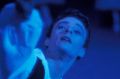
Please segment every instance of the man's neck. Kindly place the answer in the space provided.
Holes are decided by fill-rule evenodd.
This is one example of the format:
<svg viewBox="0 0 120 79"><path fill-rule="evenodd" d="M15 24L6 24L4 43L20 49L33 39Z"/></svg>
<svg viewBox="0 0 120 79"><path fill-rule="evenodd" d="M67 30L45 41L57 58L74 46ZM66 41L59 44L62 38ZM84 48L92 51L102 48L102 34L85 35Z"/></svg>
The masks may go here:
<svg viewBox="0 0 120 79"><path fill-rule="evenodd" d="M51 76L53 79L55 78L56 79L60 79L60 77L62 77L71 66L75 60L75 58L68 55L64 52L60 51L62 52L58 51L60 52L54 52L50 53L52 52L47 52L47 58L46 56L48 63L49 67Z"/></svg>
<svg viewBox="0 0 120 79"><path fill-rule="evenodd" d="M51 49L47 48L49 49L45 49L45 56L48 58L56 60L60 60L60 61L66 57L66 56L70 56L68 55L67 54L64 50L58 49Z"/></svg>

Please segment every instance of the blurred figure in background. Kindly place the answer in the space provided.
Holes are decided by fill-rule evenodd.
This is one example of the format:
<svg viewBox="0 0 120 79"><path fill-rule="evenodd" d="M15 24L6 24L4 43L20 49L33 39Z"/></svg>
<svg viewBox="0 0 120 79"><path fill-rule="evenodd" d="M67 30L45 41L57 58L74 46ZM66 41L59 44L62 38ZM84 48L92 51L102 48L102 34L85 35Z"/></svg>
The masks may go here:
<svg viewBox="0 0 120 79"><path fill-rule="evenodd" d="M17 79L18 77L21 79L26 79L28 78L30 73L32 73L32 70L38 59L40 63L41 62L39 67L40 73L41 71L41 76L38 77L38 76L35 78L39 77L37 78L43 79L45 75L45 79L49 79L49 75L45 74L46 70L47 68L47 66L44 67L44 69L40 58L36 53L32 53L37 50L34 50L34 49L39 39L39 36L41 36L41 32L44 24L42 20L41 14L35 8L36 5L41 4L41 0L37 0L38 1L40 1L36 3L35 0L16 0L15 3L11 3L6 5L2 10L0 14L0 27L2 32L1 32L0 36L2 41L1 40L0 57L0 71L2 75L2 79L10 78L11 79ZM48 73L50 72L48 71L47 71ZM47 64L43 64L45 65Z"/></svg>
<svg viewBox="0 0 120 79"><path fill-rule="evenodd" d="M96 8L99 10L108 11L112 11L113 23L113 31L117 33L118 32L120 32L120 0L96 0Z"/></svg>

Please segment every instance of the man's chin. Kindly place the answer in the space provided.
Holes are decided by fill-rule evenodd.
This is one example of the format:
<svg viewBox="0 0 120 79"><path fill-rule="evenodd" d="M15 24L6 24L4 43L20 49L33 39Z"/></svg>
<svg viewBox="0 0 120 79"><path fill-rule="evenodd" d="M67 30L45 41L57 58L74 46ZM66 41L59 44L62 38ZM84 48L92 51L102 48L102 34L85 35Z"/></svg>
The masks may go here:
<svg viewBox="0 0 120 79"><path fill-rule="evenodd" d="M71 50L71 46L70 45L66 43L67 44L63 43L65 44L59 44L59 46L58 46L61 50L66 51L66 52Z"/></svg>

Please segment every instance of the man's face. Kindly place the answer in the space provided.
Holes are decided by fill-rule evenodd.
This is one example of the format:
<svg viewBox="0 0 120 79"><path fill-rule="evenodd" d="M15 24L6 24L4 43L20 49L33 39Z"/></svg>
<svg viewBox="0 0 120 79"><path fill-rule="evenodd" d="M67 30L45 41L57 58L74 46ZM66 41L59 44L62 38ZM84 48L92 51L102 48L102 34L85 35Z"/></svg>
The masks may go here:
<svg viewBox="0 0 120 79"><path fill-rule="evenodd" d="M48 39L50 40L49 47L53 48L54 49L61 49L67 52L69 55L74 56L78 56L78 52L79 53L81 52L78 50L82 49L86 39L87 35L87 33L83 23L81 21L74 17L66 17L62 19L58 21L57 20L57 24L56 22L52 31L51 37Z"/></svg>

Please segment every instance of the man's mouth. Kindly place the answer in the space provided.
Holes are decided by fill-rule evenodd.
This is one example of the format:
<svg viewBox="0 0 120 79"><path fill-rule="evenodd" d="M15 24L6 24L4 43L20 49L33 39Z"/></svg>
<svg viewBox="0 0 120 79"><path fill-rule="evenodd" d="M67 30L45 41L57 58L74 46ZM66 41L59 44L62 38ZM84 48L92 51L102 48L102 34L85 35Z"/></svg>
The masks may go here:
<svg viewBox="0 0 120 79"><path fill-rule="evenodd" d="M64 41L71 43L72 43L70 38L66 36L61 37L61 40Z"/></svg>

